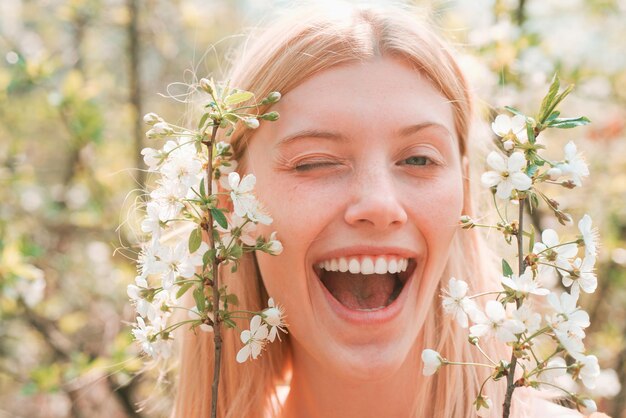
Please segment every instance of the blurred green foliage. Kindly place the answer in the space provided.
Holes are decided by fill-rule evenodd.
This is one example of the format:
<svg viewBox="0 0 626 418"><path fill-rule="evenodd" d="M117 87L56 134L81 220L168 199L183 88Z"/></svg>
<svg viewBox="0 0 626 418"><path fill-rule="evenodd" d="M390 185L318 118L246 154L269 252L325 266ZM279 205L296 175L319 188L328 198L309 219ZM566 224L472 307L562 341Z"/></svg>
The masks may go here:
<svg viewBox="0 0 626 418"><path fill-rule="evenodd" d="M159 97L157 93L176 94L190 67L201 76L212 74L219 79L229 49L244 38L238 35L268 9L281 7L286 1L220 0L2 0L0 7L0 295L0 417L162 417L171 404L164 398L137 412L137 403L148 398L155 382L172 378L139 373L142 364L127 325L134 320L133 308L127 302L126 285L133 281L137 238L137 214L144 178L137 169L144 140L135 129L143 112L154 111L173 121L181 119L182 107ZM611 369L595 396L603 396L599 407L617 418L626 407L626 215L626 56L622 50L626 36L626 3L622 0L509 0L433 1L419 2L430 8L434 20L469 54L463 63L481 101L499 106L512 105L525 111L536 104L554 72L578 86L564 109L569 114L586 114L593 122L577 143L587 157L592 174L582 190L559 201L576 219L588 212L600 228L602 240L598 271L600 290L582 302L593 317L588 346L599 356L602 366ZM538 228L556 227L550 214L537 211L532 220ZM484 106L485 118L502 110ZM566 142L568 133L548 140Z"/></svg>

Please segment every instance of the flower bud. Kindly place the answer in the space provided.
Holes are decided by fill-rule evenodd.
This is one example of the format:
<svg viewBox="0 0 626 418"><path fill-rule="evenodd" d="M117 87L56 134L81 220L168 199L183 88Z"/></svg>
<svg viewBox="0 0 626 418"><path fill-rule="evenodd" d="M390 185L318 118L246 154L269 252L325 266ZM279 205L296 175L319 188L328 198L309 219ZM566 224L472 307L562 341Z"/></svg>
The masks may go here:
<svg viewBox="0 0 626 418"><path fill-rule="evenodd" d="M273 111L268 113L267 113L260 116L261 119L270 121L274 121L278 120L279 116L278 112Z"/></svg>
<svg viewBox="0 0 626 418"><path fill-rule="evenodd" d="M583 399L580 404L583 414L588 415L597 412L597 406L595 402L593 400L589 399Z"/></svg>
<svg viewBox="0 0 626 418"><path fill-rule="evenodd" d="M260 124L259 123L258 119L251 117L247 118L246 117L243 121L246 126L251 129L255 129L259 127Z"/></svg>
<svg viewBox="0 0 626 418"><path fill-rule="evenodd" d="M144 123L151 126L157 124L155 123L164 122L162 118L160 118L157 114L150 112L152 113L147 113L143 118Z"/></svg>
<svg viewBox="0 0 626 418"><path fill-rule="evenodd" d="M269 103L274 103L278 102L281 98L281 94L279 92L275 91L268 94L267 99Z"/></svg>
<svg viewBox="0 0 626 418"><path fill-rule="evenodd" d="M270 234L270 239L267 243L267 248L269 253L273 255L278 255L282 253L283 249L282 243L276 239L276 232L272 232L271 236Z"/></svg>
<svg viewBox="0 0 626 418"><path fill-rule="evenodd" d="M205 78L202 78L199 83L200 86L202 90L204 90L206 93L211 94L213 93L213 89L209 80Z"/></svg>

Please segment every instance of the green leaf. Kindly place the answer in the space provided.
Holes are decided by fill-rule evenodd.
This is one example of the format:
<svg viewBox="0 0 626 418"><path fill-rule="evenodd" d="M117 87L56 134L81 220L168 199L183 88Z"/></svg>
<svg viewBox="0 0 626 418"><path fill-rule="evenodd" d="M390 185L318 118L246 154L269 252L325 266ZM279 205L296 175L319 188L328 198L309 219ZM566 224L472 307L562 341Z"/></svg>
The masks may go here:
<svg viewBox="0 0 626 418"><path fill-rule="evenodd" d="M242 256L243 252L243 250L241 246L237 245L233 245L230 252L230 257L234 259L238 259Z"/></svg>
<svg viewBox="0 0 626 418"><path fill-rule="evenodd" d="M545 122L548 124L555 119L560 115L560 112L558 111L553 111L548 117Z"/></svg>
<svg viewBox="0 0 626 418"><path fill-rule="evenodd" d="M522 112L515 108L510 106L505 106L504 108L510 112L516 115L526 116L522 113Z"/></svg>
<svg viewBox="0 0 626 418"><path fill-rule="evenodd" d="M502 268L503 276L508 277L512 276L513 275L513 271L511 267L505 259L502 259Z"/></svg>
<svg viewBox="0 0 626 418"><path fill-rule="evenodd" d="M237 91L224 99L224 104L230 106L244 102L250 99L254 96L253 93L246 91Z"/></svg>
<svg viewBox="0 0 626 418"><path fill-rule="evenodd" d="M202 229L198 226L197 228L192 231L189 237L188 245L190 254L191 253L193 253L198 250L201 244L202 240Z"/></svg>
<svg viewBox="0 0 626 418"><path fill-rule="evenodd" d="M234 328L236 327L236 323L231 319L224 319L223 322L230 328Z"/></svg>
<svg viewBox="0 0 626 418"><path fill-rule="evenodd" d="M215 258L216 251L213 247L212 249L209 249L203 256L203 267L205 267L211 263Z"/></svg>
<svg viewBox="0 0 626 418"><path fill-rule="evenodd" d="M527 176L531 177L537 172L538 168L538 166L534 164L531 164L526 170L526 172Z"/></svg>
<svg viewBox="0 0 626 418"><path fill-rule="evenodd" d="M194 285L194 283L190 282L183 284L179 289L176 294L176 299L180 298L188 291L190 287Z"/></svg>
<svg viewBox="0 0 626 418"><path fill-rule="evenodd" d="M590 123L590 120L585 116L577 118L558 118L553 120L548 126L553 127L551 128L567 129L586 125Z"/></svg>
<svg viewBox="0 0 626 418"><path fill-rule="evenodd" d="M201 197L204 199L206 198L206 194L205 187L204 177L203 176L201 180L199 185L200 193Z"/></svg>
<svg viewBox="0 0 626 418"><path fill-rule="evenodd" d="M543 124L548 115L552 112L553 107L553 103L560 87L560 81L558 75L555 73L553 77L552 82L546 95L543 99L541 104L539 122Z"/></svg>
<svg viewBox="0 0 626 418"><path fill-rule="evenodd" d="M236 294L229 294L225 296L224 301L225 303L230 304L237 306L240 303Z"/></svg>
<svg viewBox="0 0 626 418"><path fill-rule="evenodd" d="M203 127L207 120L209 116L209 113L204 113L200 120L198 124L198 128L196 129L200 130Z"/></svg>
<svg viewBox="0 0 626 418"><path fill-rule="evenodd" d="M531 223L530 225L530 232L529 245L528 249L529 248L528 252L531 253L533 249L535 242L535 229L533 225Z"/></svg>
<svg viewBox="0 0 626 418"><path fill-rule="evenodd" d="M533 127L527 122L526 124L527 136L530 144L535 144L536 140L535 132Z"/></svg>
<svg viewBox="0 0 626 418"><path fill-rule="evenodd" d="M206 304L206 300L204 295L203 290L200 286L193 291L193 295L196 306L199 312L203 312L205 310Z"/></svg>
<svg viewBox="0 0 626 418"><path fill-rule="evenodd" d="M222 211L216 208L211 208L210 211L214 219L222 228L227 229L228 227L228 223L226 218Z"/></svg>

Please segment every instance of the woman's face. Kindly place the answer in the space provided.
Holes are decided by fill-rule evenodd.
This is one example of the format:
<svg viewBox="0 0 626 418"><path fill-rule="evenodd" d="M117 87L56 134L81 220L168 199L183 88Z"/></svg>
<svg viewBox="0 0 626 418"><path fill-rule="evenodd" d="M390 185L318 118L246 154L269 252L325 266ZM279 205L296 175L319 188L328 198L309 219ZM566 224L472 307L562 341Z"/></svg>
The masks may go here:
<svg viewBox="0 0 626 418"><path fill-rule="evenodd" d="M379 60L336 67L317 74L286 94L274 108L281 114L277 122L263 123L251 140L244 159L246 170L257 177L256 194L275 221L264 232L276 231L285 249L280 256L258 254L259 267L268 292L285 310L295 350L329 368L357 378L387 377L401 366L415 342L448 258L449 249L463 205L463 176L451 105L426 78L401 60L385 58Z"/></svg>

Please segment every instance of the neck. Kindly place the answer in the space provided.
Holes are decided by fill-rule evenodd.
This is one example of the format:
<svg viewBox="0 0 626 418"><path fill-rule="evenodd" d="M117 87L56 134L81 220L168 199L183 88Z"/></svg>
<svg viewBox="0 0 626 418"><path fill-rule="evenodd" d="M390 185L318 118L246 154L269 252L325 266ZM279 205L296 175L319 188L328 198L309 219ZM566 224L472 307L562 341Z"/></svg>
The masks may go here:
<svg viewBox="0 0 626 418"><path fill-rule="evenodd" d="M375 380L356 379L342 375L309 356L306 351L294 344L293 349L293 371L289 394L285 403L282 418L360 418L368 416L395 417L410 417L413 413L413 403L418 395L418 389L423 377L418 369L417 355L413 350L409 353L403 364L393 373L383 379Z"/></svg>

